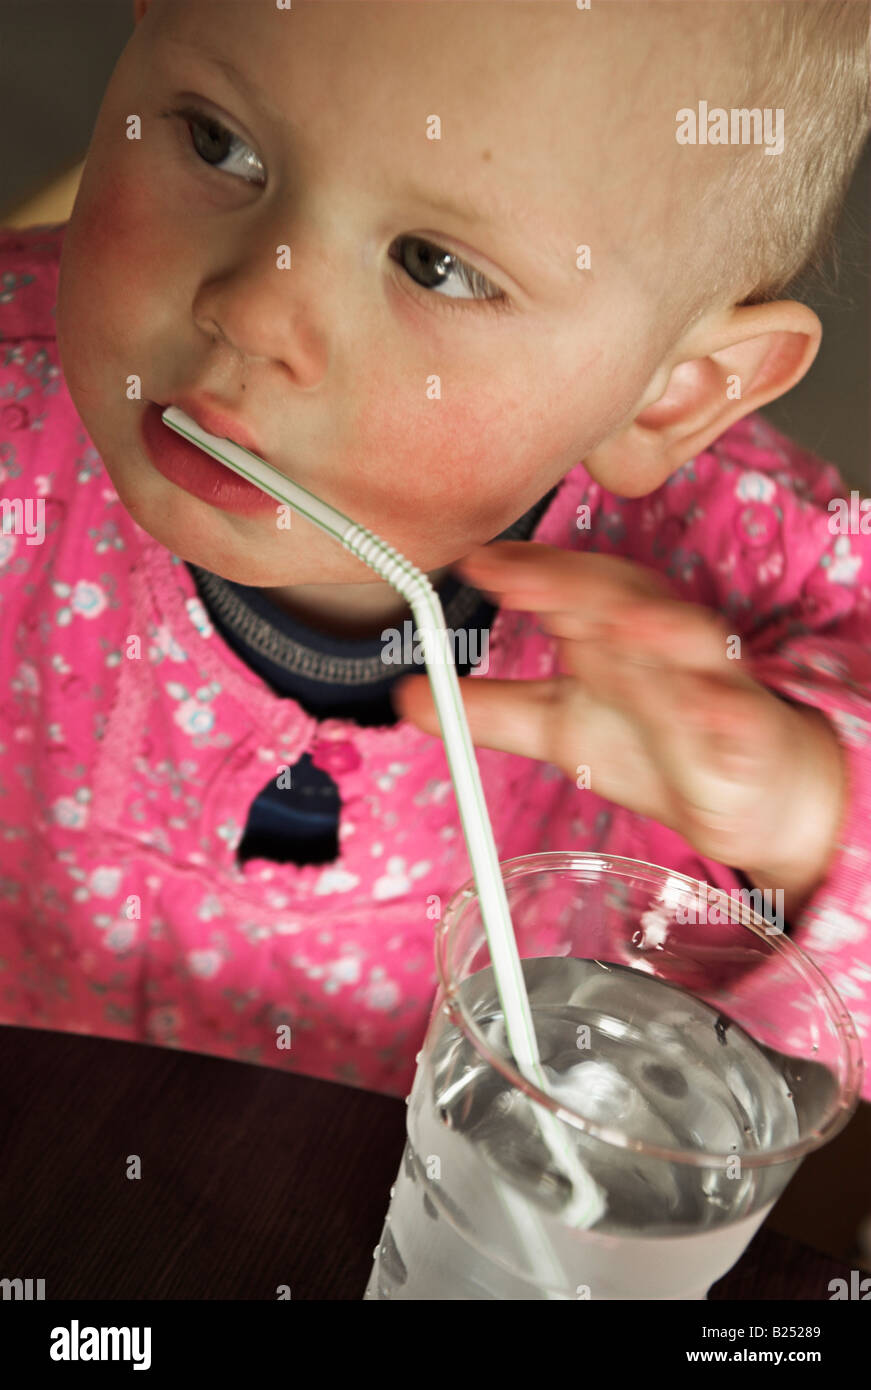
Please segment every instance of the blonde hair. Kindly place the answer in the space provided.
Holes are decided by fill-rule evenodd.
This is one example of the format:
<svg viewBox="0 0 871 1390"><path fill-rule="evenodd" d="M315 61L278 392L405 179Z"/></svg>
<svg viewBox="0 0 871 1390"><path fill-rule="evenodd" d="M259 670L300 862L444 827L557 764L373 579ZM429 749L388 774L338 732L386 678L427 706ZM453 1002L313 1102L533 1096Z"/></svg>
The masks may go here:
<svg viewBox="0 0 871 1390"><path fill-rule="evenodd" d="M732 73L739 96L735 106L784 109L784 146L779 156L760 159L761 148L744 146L708 186L702 198L718 255L708 242L706 299L728 293L735 304L761 303L777 298L798 275L821 276L835 247L834 234L845 196L871 126L871 2L867 0L740 0L727 12L738 61Z"/></svg>

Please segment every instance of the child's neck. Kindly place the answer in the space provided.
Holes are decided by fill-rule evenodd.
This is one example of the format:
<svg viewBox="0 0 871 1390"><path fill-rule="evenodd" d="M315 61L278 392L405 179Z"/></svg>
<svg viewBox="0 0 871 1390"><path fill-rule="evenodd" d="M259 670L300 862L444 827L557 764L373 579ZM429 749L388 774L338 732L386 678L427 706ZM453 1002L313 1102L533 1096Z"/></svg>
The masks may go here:
<svg viewBox="0 0 871 1390"><path fill-rule="evenodd" d="M386 583L377 581L356 585L291 586L261 589L262 593L279 608L305 625L328 635L360 639L379 636L385 627L399 627L404 620L412 617L410 605ZM431 582L435 588L448 573L448 567L428 573Z"/></svg>

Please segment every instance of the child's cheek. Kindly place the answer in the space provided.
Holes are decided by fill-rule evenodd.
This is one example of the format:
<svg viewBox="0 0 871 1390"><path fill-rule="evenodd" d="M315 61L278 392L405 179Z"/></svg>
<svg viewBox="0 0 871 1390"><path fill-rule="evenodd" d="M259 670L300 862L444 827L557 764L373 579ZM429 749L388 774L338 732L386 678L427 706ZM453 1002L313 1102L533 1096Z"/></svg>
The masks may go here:
<svg viewBox="0 0 871 1390"><path fill-rule="evenodd" d="M87 287L93 310L109 323L118 314L127 322L137 323L140 303L150 298L153 305L155 287L165 284L168 248L146 180L134 170L101 174L99 167L82 192L71 229L76 256L76 273ZM132 150L128 158L132 165L139 151Z"/></svg>
<svg viewBox="0 0 871 1390"><path fill-rule="evenodd" d="M407 515L409 490L437 512L444 507L456 508L462 496L472 503L504 494L504 484L494 474L493 461L498 460L509 438L504 411L488 395L475 396L452 389L438 398L428 398L426 381L421 381L420 390L411 390L406 373L397 370L394 380L370 384L354 429L354 436L371 456L360 460L362 470L382 487L378 510L383 517Z"/></svg>

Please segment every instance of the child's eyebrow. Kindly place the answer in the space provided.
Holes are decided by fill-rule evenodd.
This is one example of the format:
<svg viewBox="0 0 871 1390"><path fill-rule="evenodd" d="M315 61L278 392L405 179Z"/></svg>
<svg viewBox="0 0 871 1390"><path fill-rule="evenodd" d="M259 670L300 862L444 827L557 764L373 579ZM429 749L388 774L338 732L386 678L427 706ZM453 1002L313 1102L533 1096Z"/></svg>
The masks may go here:
<svg viewBox="0 0 871 1390"><path fill-rule="evenodd" d="M405 184L402 190L403 196L440 213L446 213L457 217L476 228L503 230L509 227L515 234L515 239L533 253L536 265L547 264L558 277L573 280L577 276L574 258L569 252L575 243L562 243L558 237L535 228L524 215L522 208L508 206L493 189L477 194L473 200L456 195L449 197L417 185Z"/></svg>
<svg viewBox="0 0 871 1390"><path fill-rule="evenodd" d="M183 49L222 71L227 78L242 91L250 102L272 118L276 123L286 125L296 133L298 127L284 114L279 112L263 98L262 90L255 87L233 62L208 48L198 41L189 43L184 40L166 37L161 41Z"/></svg>
<svg viewBox="0 0 871 1390"><path fill-rule="evenodd" d="M403 190L404 196L418 203L426 204L435 211L455 216L470 224L489 226L517 219L513 209L509 215L507 210L494 201L490 207L482 197L480 201L438 196L431 191L419 186L406 185Z"/></svg>

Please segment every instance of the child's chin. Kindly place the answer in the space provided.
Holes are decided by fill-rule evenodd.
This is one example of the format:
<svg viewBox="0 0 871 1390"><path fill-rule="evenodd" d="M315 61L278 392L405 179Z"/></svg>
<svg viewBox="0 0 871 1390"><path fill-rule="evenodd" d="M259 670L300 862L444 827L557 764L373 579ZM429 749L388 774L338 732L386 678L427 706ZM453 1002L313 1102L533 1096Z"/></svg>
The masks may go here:
<svg viewBox="0 0 871 1390"><path fill-rule="evenodd" d="M272 563L261 555L255 562L236 544L219 545L212 536L205 544L197 545L187 535L169 548L182 559L232 582L248 587L278 591L282 588L329 585L365 585L370 578L377 583L376 575L356 567L350 570L342 561L351 559L340 554L327 560L299 557L288 561L286 554Z"/></svg>
<svg viewBox="0 0 871 1390"><path fill-rule="evenodd" d="M212 507L172 486L158 475L129 478L129 469L106 470L125 510L143 531L184 561L238 584L264 589L294 586L359 585L378 581L376 575L300 517L293 516L290 530L272 533L272 517L242 517Z"/></svg>

